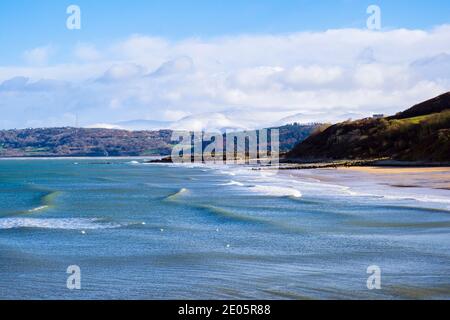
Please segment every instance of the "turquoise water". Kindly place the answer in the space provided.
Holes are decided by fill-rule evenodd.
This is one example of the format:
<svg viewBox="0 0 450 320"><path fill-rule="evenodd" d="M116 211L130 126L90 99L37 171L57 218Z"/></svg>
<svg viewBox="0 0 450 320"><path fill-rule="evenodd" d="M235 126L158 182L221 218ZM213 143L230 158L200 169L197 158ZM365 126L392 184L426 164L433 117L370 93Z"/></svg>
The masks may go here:
<svg viewBox="0 0 450 320"><path fill-rule="evenodd" d="M128 160L67 159L63 160L0 160L0 299L311 299L425 299L450 298L450 206L448 193L427 194L425 199L412 196L400 197L383 188L378 192L386 192L387 196L321 183L313 179L295 180L286 175L275 176L241 167L190 167L142 164ZM378 265L382 271L381 290L367 290L367 266ZM66 268L77 264L81 269L81 290L68 290Z"/></svg>

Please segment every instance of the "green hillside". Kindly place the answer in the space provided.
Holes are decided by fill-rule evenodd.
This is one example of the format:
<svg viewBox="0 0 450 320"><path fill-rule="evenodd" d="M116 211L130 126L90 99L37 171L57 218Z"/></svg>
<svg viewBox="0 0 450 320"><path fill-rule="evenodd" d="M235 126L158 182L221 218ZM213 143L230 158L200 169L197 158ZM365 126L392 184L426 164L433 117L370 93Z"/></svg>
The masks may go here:
<svg viewBox="0 0 450 320"><path fill-rule="evenodd" d="M325 130L313 135L299 144L287 155L287 159L300 160L341 160L345 159L352 160L367 160L384 158L403 161L419 161L446 162L450 161L450 94L447 93L436 98L426 101L392 117L377 119L371 118L341 123L331 126Z"/></svg>
<svg viewBox="0 0 450 320"><path fill-rule="evenodd" d="M165 156L171 154L173 144L171 140L172 130L146 131L134 131L103 129L75 128L51 128L0 130L0 157L70 157L89 156L93 157L104 156ZM292 124L279 127L280 137L280 152L290 151L298 141L303 141L315 130L316 124L308 125Z"/></svg>

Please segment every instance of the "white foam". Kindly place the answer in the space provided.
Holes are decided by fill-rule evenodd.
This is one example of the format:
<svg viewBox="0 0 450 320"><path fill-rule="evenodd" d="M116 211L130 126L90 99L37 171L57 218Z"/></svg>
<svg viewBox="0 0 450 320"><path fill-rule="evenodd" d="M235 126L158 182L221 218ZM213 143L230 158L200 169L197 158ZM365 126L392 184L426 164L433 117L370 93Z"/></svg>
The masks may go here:
<svg viewBox="0 0 450 320"><path fill-rule="evenodd" d="M232 176L235 176L236 174L235 172L222 170L222 171L219 172L222 174L228 175Z"/></svg>
<svg viewBox="0 0 450 320"><path fill-rule="evenodd" d="M227 183L221 184L223 186L244 186L244 184L240 182L232 180L231 181Z"/></svg>
<svg viewBox="0 0 450 320"><path fill-rule="evenodd" d="M189 192L190 191L186 188L181 188L179 191L171 195L166 198L168 200L175 200L177 197Z"/></svg>
<svg viewBox="0 0 450 320"><path fill-rule="evenodd" d="M393 188L388 191L384 185L381 190L373 189L376 184L372 184L361 186L347 186L340 184L329 183L313 178L306 176L301 179L297 176L293 179L293 175L275 175L276 171L272 172L263 170L253 170L249 167L236 166L230 165L217 165L209 164L207 167L214 170L220 174L235 177L231 181L221 185L227 185L244 186L252 183L256 185L248 188L250 191L270 196L282 196L302 197L302 190L306 194L323 194L329 196L367 197L388 200L400 201L405 200L447 205L450 201L445 195L432 195L412 194L409 192L400 191ZM246 184L239 182L244 180ZM320 170L315 172L321 173ZM389 194L385 194L387 190Z"/></svg>
<svg viewBox="0 0 450 320"><path fill-rule="evenodd" d="M298 198L302 197L302 193L298 190L293 188L276 186L254 185L256 186L248 187L251 191L270 196L285 197L293 197Z"/></svg>
<svg viewBox="0 0 450 320"><path fill-rule="evenodd" d="M31 213L44 210L50 207L48 205L44 205L42 206L41 206L28 210L29 213Z"/></svg>
<svg viewBox="0 0 450 320"><path fill-rule="evenodd" d="M387 195L382 196L386 199L393 200L412 200L416 201L421 202L441 203L446 204L450 203L450 199L446 198L437 197L429 196L408 195L401 195L397 196Z"/></svg>
<svg viewBox="0 0 450 320"><path fill-rule="evenodd" d="M98 219L69 218L50 218L46 219L28 218L21 218L16 217L12 218L0 218L0 229L34 228L49 229L79 230L85 230L106 229L117 228L123 226L116 223L105 223Z"/></svg>

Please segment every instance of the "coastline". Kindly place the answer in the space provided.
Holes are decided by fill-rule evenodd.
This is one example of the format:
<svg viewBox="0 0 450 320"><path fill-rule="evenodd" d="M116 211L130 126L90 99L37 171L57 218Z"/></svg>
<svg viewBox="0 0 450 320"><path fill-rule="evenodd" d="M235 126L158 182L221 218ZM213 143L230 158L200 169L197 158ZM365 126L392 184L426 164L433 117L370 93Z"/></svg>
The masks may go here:
<svg viewBox="0 0 450 320"><path fill-rule="evenodd" d="M279 172L280 176L288 176L296 180L314 180L320 183L340 185L349 188L357 193L367 193L386 194L392 193L407 196L414 198L417 196L437 196L440 198L450 197L450 167L421 167L405 166L401 167L375 166L352 166L348 167L330 167L298 170L296 169L286 169Z"/></svg>
<svg viewBox="0 0 450 320"><path fill-rule="evenodd" d="M421 188L450 191L450 163L444 163L408 162L388 160L339 160L341 161L303 162L282 162L279 167L280 175L285 176L290 176L296 179L313 179L321 182L338 184L349 188L353 184L350 178L355 179L362 178L368 180L373 180L374 183L391 187L408 189ZM11 160L126 160L141 160L145 163L169 163L170 158L161 156L131 156L103 157L82 156L78 157L0 157L0 161ZM270 170L273 168L260 166L251 168L254 170ZM245 166L242 162L240 165Z"/></svg>
<svg viewBox="0 0 450 320"><path fill-rule="evenodd" d="M127 160L135 159L140 160L154 160L161 159L163 156L109 156L111 157L103 156L72 156L50 157L46 157L0 157L0 161L13 160L122 160L120 159Z"/></svg>
<svg viewBox="0 0 450 320"><path fill-rule="evenodd" d="M364 160L327 160L305 161L282 159L280 162L280 170L294 170L311 169L334 168L363 167L379 167L410 168L422 168L437 167L450 168L450 162L437 162L415 161L402 161L386 159Z"/></svg>
<svg viewBox="0 0 450 320"><path fill-rule="evenodd" d="M450 190L450 167L387 167L379 166L377 167L358 167L338 168L338 170L350 172L359 172L369 174L377 178L385 181L389 181L389 185L393 187L404 188L423 188L425 187L435 189Z"/></svg>

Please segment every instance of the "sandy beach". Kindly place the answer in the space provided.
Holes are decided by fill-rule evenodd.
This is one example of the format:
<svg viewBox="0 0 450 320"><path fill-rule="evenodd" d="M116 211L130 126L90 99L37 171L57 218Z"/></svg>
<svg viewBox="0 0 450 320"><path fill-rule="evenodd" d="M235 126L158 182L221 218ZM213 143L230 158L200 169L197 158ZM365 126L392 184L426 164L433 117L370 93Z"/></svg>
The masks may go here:
<svg viewBox="0 0 450 320"><path fill-rule="evenodd" d="M379 185L385 185L398 188L423 188L450 191L450 167L376 167L356 166L354 167L345 167L302 170L286 170L286 174L299 179L313 179L327 183L334 183L346 186L353 186L358 179L369 180Z"/></svg>
<svg viewBox="0 0 450 320"><path fill-rule="evenodd" d="M338 170L345 172L361 172L373 175L375 179L383 180L391 186L396 187L413 188L424 187L438 189L450 190L450 167L432 167L428 168L416 167L401 168L395 167L350 167L346 168L339 168Z"/></svg>

